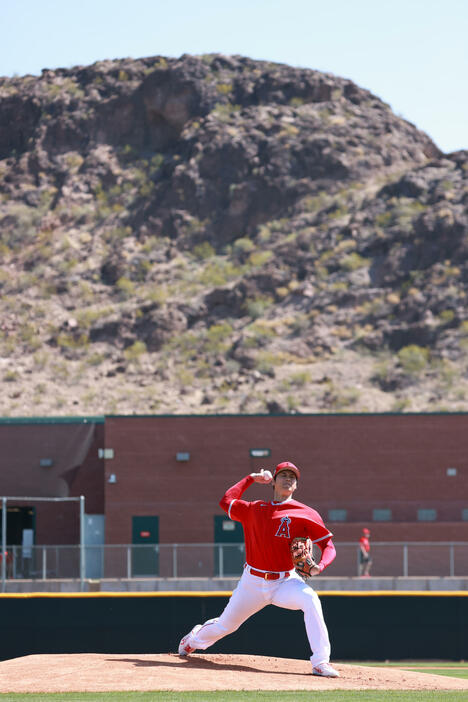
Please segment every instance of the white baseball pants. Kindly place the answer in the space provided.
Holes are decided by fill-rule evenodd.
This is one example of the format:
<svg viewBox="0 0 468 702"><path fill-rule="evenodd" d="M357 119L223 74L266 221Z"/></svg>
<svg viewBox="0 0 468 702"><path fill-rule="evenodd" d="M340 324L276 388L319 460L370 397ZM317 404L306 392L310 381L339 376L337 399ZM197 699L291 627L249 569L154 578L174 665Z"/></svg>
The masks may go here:
<svg viewBox="0 0 468 702"><path fill-rule="evenodd" d="M276 580L266 580L250 574L248 565L220 617L206 621L195 635L190 637L189 644L196 649L205 650L221 638L237 630L244 621L269 604L287 609L303 611L306 631L312 653L310 659L313 667L329 661L331 647L319 597L294 571L290 571L290 577Z"/></svg>

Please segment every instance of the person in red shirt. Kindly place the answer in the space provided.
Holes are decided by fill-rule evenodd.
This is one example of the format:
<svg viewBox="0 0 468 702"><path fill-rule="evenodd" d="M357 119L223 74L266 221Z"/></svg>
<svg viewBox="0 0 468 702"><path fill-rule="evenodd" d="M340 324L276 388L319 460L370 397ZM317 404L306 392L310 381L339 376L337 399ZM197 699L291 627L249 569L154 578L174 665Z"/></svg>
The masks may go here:
<svg viewBox="0 0 468 702"><path fill-rule="evenodd" d="M365 527L362 531L362 535L359 541L359 573L360 577L370 577L370 569L372 564L372 560L370 554L370 530Z"/></svg>
<svg viewBox="0 0 468 702"><path fill-rule="evenodd" d="M286 461L277 465L273 476L268 470L250 474L227 490L219 504L231 519L242 523L245 537L246 559L243 574L229 601L221 615L202 624L197 624L180 642L178 652L183 657L198 649L205 650L221 638L237 630L242 623L255 613L270 604L287 609L303 611L306 631L312 653L310 658L313 674L328 677L339 677L339 673L329 664L331 647L319 597L294 569L290 551L290 543L295 536L308 536L321 552L320 562L313 568L311 575L317 576L335 559L336 552L331 538L332 534L327 528L318 512L292 498L301 473L293 463ZM274 492L272 501L247 501L240 498L253 482L264 484L273 483Z"/></svg>

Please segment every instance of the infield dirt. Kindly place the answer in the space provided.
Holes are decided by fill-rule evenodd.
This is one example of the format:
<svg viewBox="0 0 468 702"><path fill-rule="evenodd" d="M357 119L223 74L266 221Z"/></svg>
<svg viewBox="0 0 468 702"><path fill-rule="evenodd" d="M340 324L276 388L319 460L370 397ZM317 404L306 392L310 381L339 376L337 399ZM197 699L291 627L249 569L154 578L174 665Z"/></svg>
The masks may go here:
<svg viewBox="0 0 468 702"><path fill-rule="evenodd" d="M391 668L368 667L345 664L334 664L342 676L338 680L312 676L310 661L260 656L212 654L195 654L186 659L174 654L89 654L32 655L0 662L0 692L52 692L153 691L164 690L177 691L200 690L361 690L371 689L392 690L468 690L468 680Z"/></svg>

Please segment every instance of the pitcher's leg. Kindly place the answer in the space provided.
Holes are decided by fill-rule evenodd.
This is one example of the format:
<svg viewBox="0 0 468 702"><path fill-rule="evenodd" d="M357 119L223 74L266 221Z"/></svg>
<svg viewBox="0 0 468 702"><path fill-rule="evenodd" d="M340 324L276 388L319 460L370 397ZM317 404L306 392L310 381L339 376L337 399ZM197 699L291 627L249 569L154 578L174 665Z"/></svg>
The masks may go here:
<svg viewBox="0 0 468 702"><path fill-rule="evenodd" d="M301 578L293 576L279 587L272 601L274 605L293 610L301 609L304 613L304 619L306 631L312 653L310 660L314 667L329 661L331 649L328 632L323 615L321 603L317 595Z"/></svg>
<svg viewBox="0 0 468 702"><path fill-rule="evenodd" d="M191 638L191 644L194 648L204 650L221 638L237 630L242 623L256 612L263 608L267 604L260 588L253 587L249 581L252 577L248 574L244 574L239 582L222 614L218 617L207 621L201 627Z"/></svg>

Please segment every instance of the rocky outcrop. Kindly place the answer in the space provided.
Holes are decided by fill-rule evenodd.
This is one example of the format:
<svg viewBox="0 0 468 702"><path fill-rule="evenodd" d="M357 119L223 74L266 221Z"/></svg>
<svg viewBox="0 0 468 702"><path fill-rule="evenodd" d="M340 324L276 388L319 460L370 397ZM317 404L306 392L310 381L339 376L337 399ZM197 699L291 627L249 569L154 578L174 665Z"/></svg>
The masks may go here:
<svg viewBox="0 0 468 702"><path fill-rule="evenodd" d="M45 399L33 388L66 376L85 389L71 407L65 395L54 410L133 411L311 411L345 409L431 409L442 397L457 409L464 398L467 343L466 297L468 276L467 152L443 155L429 137L391 111L387 104L348 80L328 74L233 56L212 55L113 61L16 78L0 78L0 280L3 338L0 350L5 362L4 412L29 413L28 397L33 393L35 413ZM18 370L10 373L7 366L13 357ZM343 362L361 370L345 373ZM420 388L418 402L414 402L414 385ZM149 399L148 386L158 399Z"/></svg>

